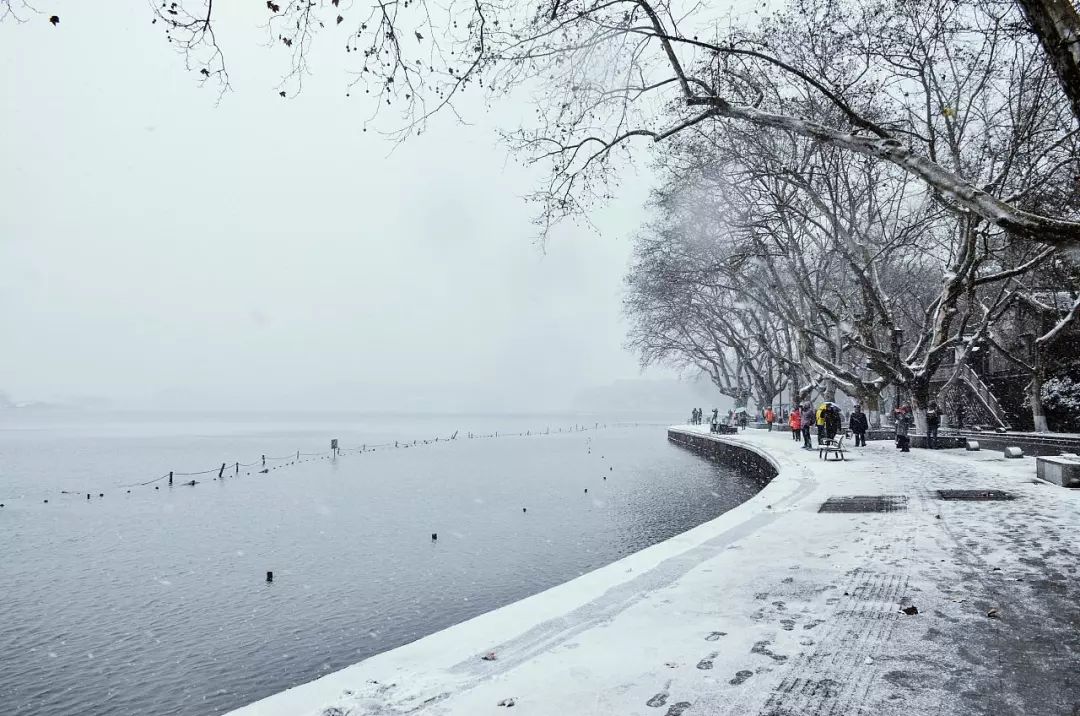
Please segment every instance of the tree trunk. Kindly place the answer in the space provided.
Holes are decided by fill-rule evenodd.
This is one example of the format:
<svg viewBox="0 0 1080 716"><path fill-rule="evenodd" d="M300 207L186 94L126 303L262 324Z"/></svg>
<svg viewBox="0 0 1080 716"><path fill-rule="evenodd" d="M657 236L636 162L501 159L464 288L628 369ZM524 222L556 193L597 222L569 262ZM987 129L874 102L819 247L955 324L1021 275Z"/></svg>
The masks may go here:
<svg viewBox="0 0 1080 716"><path fill-rule="evenodd" d="M917 432L925 435L927 430L927 410L929 402L929 384L927 380L920 380L919 382L911 386L911 405L915 420L915 425Z"/></svg>
<svg viewBox="0 0 1080 716"><path fill-rule="evenodd" d="M1027 387L1028 395L1032 413L1034 428L1035 432L1049 432L1045 414L1041 400L1041 392L1045 378L1045 374L1040 347L1034 334L1025 334L1025 339L1027 346L1029 359L1032 367L1032 374L1031 381Z"/></svg>
<svg viewBox="0 0 1080 716"><path fill-rule="evenodd" d="M1031 403L1031 408L1035 432L1048 432L1048 426L1046 416L1041 401L1041 390L1043 382L1042 377L1037 370L1029 386L1029 399Z"/></svg>
<svg viewBox="0 0 1080 716"><path fill-rule="evenodd" d="M842 336L841 327L838 323L834 328L833 347L833 357L834 363L838 365L842 364ZM830 402L835 402L838 388L836 380L830 377L824 382L823 394L824 400Z"/></svg>
<svg viewBox="0 0 1080 716"><path fill-rule="evenodd" d="M882 424L881 411L881 398L879 393L869 393L866 398L866 411L868 415L869 424L871 428L880 428Z"/></svg>
<svg viewBox="0 0 1080 716"><path fill-rule="evenodd" d="M1080 122L1080 17L1071 0L1017 0L1048 57L1063 90L1070 103L1075 118Z"/></svg>

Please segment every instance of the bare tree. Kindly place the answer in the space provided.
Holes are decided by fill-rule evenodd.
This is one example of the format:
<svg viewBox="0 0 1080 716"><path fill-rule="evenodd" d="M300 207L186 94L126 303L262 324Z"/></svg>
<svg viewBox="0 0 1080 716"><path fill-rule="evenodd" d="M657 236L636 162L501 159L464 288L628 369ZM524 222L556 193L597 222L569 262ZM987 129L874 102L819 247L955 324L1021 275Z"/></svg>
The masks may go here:
<svg viewBox="0 0 1080 716"><path fill-rule="evenodd" d="M666 0L452 0L445 6L423 1L343 7L338 0L267 0L268 26L272 40L290 54L291 66L280 92L297 92L308 71L307 56L318 37L334 33L350 63L350 92L370 95L377 111L396 107L400 113L399 138L424 128L428 119L442 110L455 111L455 101L474 86L499 94L522 87L538 96L536 123L509 136L532 161L545 161L551 174L535 196L542 204L542 227L568 214L579 214L615 189L617 160L627 156L632 142L662 143L698 125L725 119L788 132L892 164L928 185L941 200L1027 241L1074 247L1080 239L1080 226L1072 212L1038 209L967 173L967 166L937 153L938 140L922 131L927 124L943 124L999 93L1014 62L1031 61L1042 37L1051 49L1069 27L1070 17L1049 11L1067 0L1031 0L1020 5L1004 0L919 0L885 5L871 0L805 0L757 26L717 31L726 7L697 4L683 10ZM213 23L214 0L180 0L153 7L171 40L203 78L227 87L228 77ZM1059 146L1047 161L1075 169L1074 128L1069 125L1058 130ZM942 76L963 81L964 93L948 96L922 81ZM785 97L792 92L813 95L814 104L793 112ZM777 95L760 86L763 73L790 90ZM1058 92L1056 103L1068 113L1068 101Z"/></svg>

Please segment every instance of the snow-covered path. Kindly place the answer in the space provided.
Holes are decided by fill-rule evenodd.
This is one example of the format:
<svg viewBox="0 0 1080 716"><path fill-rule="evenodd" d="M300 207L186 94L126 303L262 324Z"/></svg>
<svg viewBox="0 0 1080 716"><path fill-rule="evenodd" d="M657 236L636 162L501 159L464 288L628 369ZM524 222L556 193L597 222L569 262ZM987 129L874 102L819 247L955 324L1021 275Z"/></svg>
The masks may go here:
<svg viewBox="0 0 1080 716"><path fill-rule="evenodd" d="M874 714L1080 714L1080 590L1077 585L1080 494L1035 481L1034 459L1006 460L998 453L949 451L899 453L887 442L853 451L848 462L822 462L781 433L750 431L723 439L767 453L781 470L777 478L755 498L709 523L573 581L233 712L238 716L359 716L363 714L531 714L547 716L637 714L644 716ZM880 513L818 513L829 496L894 495L907 498L906 509ZM1015 501L942 502L934 490L990 487L1013 493ZM920 611L912 616L899 611L910 604Z"/></svg>

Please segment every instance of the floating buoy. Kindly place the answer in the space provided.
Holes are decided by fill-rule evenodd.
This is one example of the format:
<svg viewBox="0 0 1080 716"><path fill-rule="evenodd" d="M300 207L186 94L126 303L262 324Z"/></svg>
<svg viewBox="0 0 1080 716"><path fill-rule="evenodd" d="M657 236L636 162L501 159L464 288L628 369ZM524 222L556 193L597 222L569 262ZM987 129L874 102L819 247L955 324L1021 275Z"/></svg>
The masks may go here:
<svg viewBox="0 0 1080 716"><path fill-rule="evenodd" d="M584 491L586 493L588 492L588 488L585 488Z"/></svg>
<svg viewBox="0 0 1080 716"><path fill-rule="evenodd" d="M103 498L103 493L99 493L99 498Z"/></svg>
<svg viewBox="0 0 1080 716"><path fill-rule="evenodd" d="M524 508L522 508L523 513L526 513L527 512L527 508L522 507Z"/></svg>
<svg viewBox="0 0 1080 716"><path fill-rule="evenodd" d="M159 486L155 486L154 490L155 488L155 490L159 490Z"/></svg>
<svg viewBox="0 0 1080 716"><path fill-rule="evenodd" d="M48 499L45 499L44 502L46 504L48 503Z"/></svg>
<svg viewBox="0 0 1080 716"><path fill-rule="evenodd" d="M436 541L438 538L437 533L432 533L431 536L432 541Z"/></svg>

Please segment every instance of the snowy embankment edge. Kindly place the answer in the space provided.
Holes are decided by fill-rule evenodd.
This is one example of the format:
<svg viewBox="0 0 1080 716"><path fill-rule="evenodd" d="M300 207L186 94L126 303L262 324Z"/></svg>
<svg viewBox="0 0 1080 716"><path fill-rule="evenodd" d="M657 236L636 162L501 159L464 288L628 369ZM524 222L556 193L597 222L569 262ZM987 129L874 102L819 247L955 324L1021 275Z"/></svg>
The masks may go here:
<svg viewBox="0 0 1080 716"><path fill-rule="evenodd" d="M737 539L747 536L739 529L771 512L770 521L780 516L773 508L794 503L812 490L814 481L794 463L733 436L719 436L684 426L673 426L667 430L711 439L753 453L771 464L777 473L758 494L710 521L571 580L382 653L309 682L290 688L230 712L225 716L321 716L326 708L350 693L372 684L396 684L396 696L400 700L403 689L411 691L417 705L454 693L470 681L457 666L469 660L475 660L508 641L553 620L567 620L577 610L660 565L729 532Z"/></svg>

